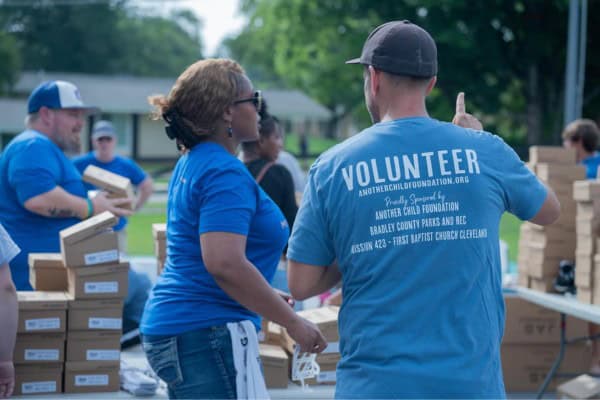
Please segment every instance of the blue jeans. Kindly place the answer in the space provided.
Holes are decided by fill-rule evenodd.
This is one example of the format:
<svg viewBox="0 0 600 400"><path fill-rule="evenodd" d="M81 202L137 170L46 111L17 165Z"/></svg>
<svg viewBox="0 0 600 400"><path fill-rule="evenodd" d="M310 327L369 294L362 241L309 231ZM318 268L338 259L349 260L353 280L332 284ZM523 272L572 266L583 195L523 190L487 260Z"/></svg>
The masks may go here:
<svg viewBox="0 0 600 400"><path fill-rule="evenodd" d="M165 336L143 335L142 340L142 345L150 365L154 371L168 386L169 399L202 399L206 398L219 399L236 399L236 371L234 365L230 334L227 327L222 325L184 333L176 336Z"/></svg>
<svg viewBox="0 0 600 400"><path fill-rule="evenodd" d="M128 273L128 290L127 295L124 301L123 318L123 332L126 333L139 327L145 304L152 286L152 283L147 275L139 272L130 267Z"/></svg>

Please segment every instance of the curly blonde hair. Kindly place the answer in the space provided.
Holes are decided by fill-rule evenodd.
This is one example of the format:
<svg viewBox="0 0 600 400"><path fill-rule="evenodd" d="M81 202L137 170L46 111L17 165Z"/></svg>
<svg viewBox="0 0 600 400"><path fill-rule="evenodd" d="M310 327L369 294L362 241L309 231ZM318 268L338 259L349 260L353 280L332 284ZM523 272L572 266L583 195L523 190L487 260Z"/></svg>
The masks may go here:
<svg viewBox="0 0 600 400"><path fill-rule="evenodd" d="M182 124L191 132L199 136L206 136L214 133L216 123L220 120L227 109L249 84L243 68L235 61L228 59L205 59L196 62L188 67L177 79L168 96L160 95L149 96L149 103L155 107L152 117L156 120L162 119L165 114L176 112Z"/></svg>

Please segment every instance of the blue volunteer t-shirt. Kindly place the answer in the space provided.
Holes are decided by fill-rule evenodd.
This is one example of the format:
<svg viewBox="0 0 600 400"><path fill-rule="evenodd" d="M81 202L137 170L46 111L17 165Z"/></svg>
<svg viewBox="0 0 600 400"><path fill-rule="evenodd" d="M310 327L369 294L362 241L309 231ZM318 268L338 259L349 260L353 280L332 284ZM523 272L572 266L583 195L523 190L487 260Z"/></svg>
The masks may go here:
<svg viewBox="0 0 600 400"><path fill-rule="evenodd" d="M532 218L544 202L547 191L503 140L489 133L462 128L425 117L413 117L377 124L323 154L313 165L289 244L288 258L300 262L325 267L336 259L341 270L344 299L339 316L341 358L337 370L336 398L505 397L499 352L505 319L499 251L499 222L503 212L508 211L525 220Z"/></svg>
<svg viewBox="0 0 600 400"><path fill-rule="evenodd" d="M60 252L59 231L81 221L76 218L51 218L30 212L24 207L24 203L31 198L47 192L58 186L73 195L85 197L86 193L80 174L58 146L45 135L33 130L26 130L13 139L5 149L0 158L0 222L22 251L10 262L11 272L17 290L32 290L29 280L28 254L32 252Z"/></svg>
<svg viewBox="0 0 600 400"><path fill-rule="evenodd" d="M89 152L89 153L73 158L72 161L81 174L89 165L93 165L130 179L133 185L138 185L146 179L146 174L133 160L117 155L115 157L111 162L106 163L99 160L95 157L94 152ZM116 232L122 230L127 224L127 217L120 217L118 224L113 228ZM84 182L86 190L95 190L99 188L86 182Z"/></svg>
<svg viewBox="0 0 600 400"><path fill-rule="evenodd" d="M209 232L228 232L247 236L246 257L270 283L274 276L280 256L289 236L289 228L281 211L257 184L242 162L216 143L202 143L197 145L187 154L180 158L171 177L167 207L167 258L165 267L147 301L140 327L142 333L148 335L175 335L189 331L249 319L258 327L260 323L258 315L244 307L227 295L217 284L204 265L200 243L200 235Z"/></svg>
<svg viewBox="0 0 600 400"><path fill-rule="evenodd" d="M597 176L597 172L600 165L600 155L597 151L593 155L582 160L581 163L586 169L586 179L595 179Z"/></svg>

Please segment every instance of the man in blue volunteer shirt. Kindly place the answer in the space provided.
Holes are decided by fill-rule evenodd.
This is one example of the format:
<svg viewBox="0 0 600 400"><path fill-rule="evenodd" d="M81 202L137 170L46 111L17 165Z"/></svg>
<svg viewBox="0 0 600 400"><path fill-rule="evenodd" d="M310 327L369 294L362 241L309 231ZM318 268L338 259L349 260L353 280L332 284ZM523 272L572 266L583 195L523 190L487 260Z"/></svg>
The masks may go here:
<svg viewBox="0 0 600 400"><path fill-rule="evenodd" d="M152 179L134 161L119 155L115 152L117 137L113 124L108 121L100 120L93 125L92 136L93 151L81 156L77 157L72 160L79 172L83 174L84 171L90 164L125 177L129 179L136 188L138 193L134 206L134 210L139 210L144 204L152 193L153 189ZM119 247L122 252L126 252L127 247L126 230L127 220L125 217L121 217L118 224L113 228L119 235ZM85 183L86 190L98 189L92 185Z"/></svg>
<svg viewBox="0 0 600 400"><path fill-rule="evenodd" d="M363 66L365 100L374 125L323 154L313 165L289 245L289 286L293 295L301 299L321 293L341 280L344 296L339 317L341 359L337 369L336 398L427 398L484 397L499 398L505 396L501 369L500 348L504 319L499 250L499 221L505 210L537 224L549 224L558 217L560 206L555 195L532 174L501 138L478 129L466 129L461 126L480 128L478 121L464 111L464 98L459 94L455 125L429 118L424 101L436 83L437 53L435 42L426 31L407 21L393 21L378 27L369 35L359 59L349 61Z"/></svg>
<svg viewBox="0 0 600 400"><path fill-rule="evenodd" d="M59 231L93 215L105 211L109 211L119 216L131 214L120 206L124 201L119 199L109 199L102 193L92 200L88 199L79 173L64 153L76 153L80 151L80 134L88 108L83 102L76 86L66 81L49 81L41 84L32 92L28 100L27 129L12 140L5 149L0 160L0 221L22 251L10 263L12 276L17 290L32 290L29 279L28 255L32 252L60 252Z"/></svg>

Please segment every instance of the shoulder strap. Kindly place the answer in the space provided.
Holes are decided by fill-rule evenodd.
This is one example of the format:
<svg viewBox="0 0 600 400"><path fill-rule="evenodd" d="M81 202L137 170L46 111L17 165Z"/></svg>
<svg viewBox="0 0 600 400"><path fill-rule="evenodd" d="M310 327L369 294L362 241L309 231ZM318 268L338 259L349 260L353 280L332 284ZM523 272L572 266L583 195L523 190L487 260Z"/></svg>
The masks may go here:
<svg viewBox="0 0 600 400"><path fill-rule="evenodd" d="M261 182L265 175L268 171L274 164L274 162L269 162L264 165L255 178L256 182L259 183Z"/></svg>

